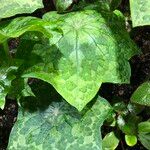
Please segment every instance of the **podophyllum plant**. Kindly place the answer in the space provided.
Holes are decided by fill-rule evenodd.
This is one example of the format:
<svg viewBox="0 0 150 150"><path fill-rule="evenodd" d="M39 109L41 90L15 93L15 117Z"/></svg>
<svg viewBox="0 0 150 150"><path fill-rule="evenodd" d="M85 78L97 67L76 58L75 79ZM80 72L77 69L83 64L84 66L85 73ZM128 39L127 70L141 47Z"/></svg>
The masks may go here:
<svg viewBox="0 0 150 150"><path fill-rule="evenodd" d="M29 0L25 1L17 0L10 1L6 0L0 0L0 94L0 105L3 109L5 97L10 97L18 100L20 106L18 119L11 133L8 148L10 150L63 150L102 150L102 141L100 128L105 120L117 111L110 105L108 101L96 95L102 83L110 82L113 83L130 83L131 69L128 61L134 54L139 54L139 50L129 36L126 30L124 16L120 11L114 9L119 5L120 1L113 0L111 1L108 0L94 1L90 3L86 1L81 1L76 5L77 1L69 0L56 0L55 3L58 12L49 12L43 15L42 19L30 16L26 17L6 18L22 13L32 13L35 9L43 7L42 0ZM149 9L150 2L145 0L135 1L131 0L131 15L133 23L133 27L140 25L145 25L150 24ZM19 44L13 56L10 53L8 41L13 38L18 38ZM144 104L150 105L149 94L146 101L139 96L135 93L131 98L133 102L138 102L142 99ZM139 138L147 142L144 138L145 131L141 131L143 126L149 125L149 121L139 124L139 133L144 132ZM28 85L28 78L36 78L44 81L37 84ZM112 132L103 139L103 149L106 149L109 144L105 138L114 137ZM129 132L126 136L126 141L130 141L128 145L135 145L130 143L131 139L136 140ZM146 137L149 133L149 127L146 130ZM50 85L54 87L58 93L57 94ZM141 12L142 8L146 11ZM148 93L149 91L149 81L148 84ZM149 145L144 147L150 148Z"/></svg>

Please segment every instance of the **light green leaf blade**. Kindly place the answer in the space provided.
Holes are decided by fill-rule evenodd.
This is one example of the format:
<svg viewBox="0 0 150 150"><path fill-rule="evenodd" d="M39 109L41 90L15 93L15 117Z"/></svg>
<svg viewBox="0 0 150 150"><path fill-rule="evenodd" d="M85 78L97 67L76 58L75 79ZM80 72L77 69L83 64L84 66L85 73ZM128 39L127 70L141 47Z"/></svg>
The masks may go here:
<svg viewBox="0 0 150 150"><path fill-rule="evenodd" d="M107 101L99 97L95 102L91 108L87 109L80 113L73 107L64 101L57 102L53 102L49 105L47 109L43 110L39 110L34 112L30 112L21 108L19 110L19 116L17 121L11 133L9 142L8 147L9 150L30 150L28 149L37 150L102 150L102 141L100 131L100 127L111 111L110 106Z"/></svg>
<svg viewBox="0 0 150 150"><path fill-rule="evenodd" d="M137 137L133 135L125 135L125 140L128 146L132 146L131 147L137 144Z"/></svg>
<svg viewBox="0 0 150 150"><path fill-rule="evenodd" d="M116 14L105 14L107 13L101 14L94 10L86 10L84 11L76 12L60 15L55 12L48 13L44 16L44 20L51 22L49 23L55 22L55 27L62 29L63 35L57 32L51 31L52 26L44 26L47 30L52 32L53 38L48 41L44 40L43 44L36 45L33 51L34 55L41 57L42 61L40 62L24 73L23 77L32 77L41 79L48 82L52 84L55 88L70 104L74 106L81 111L86 104L96 95L102 82L125 83L129 83L130 75L131 74L128 59L136 53L137 51L136 47L130 39L124 27L124 22L118 12L115 12Z"/></svg>
<svg viewBox="0 0 150 150"><path fill-rule="evenodd" d="M36 31L40 32L49 37L51 37L51 34L43 27L45 23L42 19L37 18L33 17L21 17L8 21L2 21L0 24L0 43L2 43L8 39L11 38L15 38L20 36L26 32L31 31Z"/></svg>
<svg viewBox="0 0 150 150"><path fill-rule="evenodd" d="M43 0L10 0L12 1L8 0L0 0L0 19L9 17L13 16L17 14L27 13L31 13L37 9L39 8L43 8L44 7L42 1Z"/></svg>
<svg viewBox="0 0 150 150"><path fill-rule="evenodd" d="M119 139L115 136L114 132L111 132L107 134L106 135L103 139L102 144L103 150L115 150L117 147L119 143Z"/></svg>
<svg viewBox="0 0 150 150"><path fill-rule="evenodd" d="M148 106L150 106L150 82L149 81L142 84L142 85L138 87L136 91L135 91L131 97L131 101L138 104Z"/></svg>
<svg viewBox="0 0 150 150"><path fill-rule="evenodd" d="M148 0L130 0L130 8L131 12L132 22L133 27L139 26L150 25L150 1Z"/></svg>

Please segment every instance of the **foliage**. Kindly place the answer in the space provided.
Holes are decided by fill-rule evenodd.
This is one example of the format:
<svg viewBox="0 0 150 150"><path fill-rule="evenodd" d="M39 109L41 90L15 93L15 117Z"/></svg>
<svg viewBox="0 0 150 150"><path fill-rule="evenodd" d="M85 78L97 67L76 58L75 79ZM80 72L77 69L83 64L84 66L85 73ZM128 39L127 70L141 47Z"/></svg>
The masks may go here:
<svg viewBox="0 0 150 150"><path fill-rule="evenodd" d="M30 13L36 10L36 9L44 7L42 1L43 0L28 0L24 1L22 0L11 0L13 1L7 0L0 0L0 19L9 17L13 16L17 14L28 13Z"/></svg>
<svg viewBox="0 0 150 150"><path fill-rule="evenodd" d="M130 0L130 4L131 14L133 27L140 26L149 25L150 23L150 8L149 10L150 6L150 1L148 0Z"/></svg>
<svg viewBox="0 0 150 150"><path fill-rule="evenodd" d="M131 103L133 102L142 105L149 106L149 93L150 89L148 81L140 86L131 97L131 102L128 104L120 100L109 102L97 94L102 83L130 83L131 69L129 63L129 59L140 51L135 44L130 38L129 34L126 30L125 21L125 17L117 8L122 0L95 0L91 1L83 0L79 2L75 0L66 1L62 0L54 0L57 11L45 13L42 18L37 18L32 16L20 17L14 16L17 14L30 13L44 6L40 0L28 1L15 0L11 2L0 0L0 35L0 106L3 110L5 100L8 96L19 101L19 114L18 119L10 135L8 149L19 150L30 149L72 150L79 149L90 150L113 149L117 147L121 139L120 134L124 135L127 145L132 146L136 144L138 139L148 150L150 147L149 143L150 136L149 125L149 120L144 120L138 115L143 111L144 107ZM141 22L134 16L137 16L135 9L131 0L131 15L133 22L133 26L149 24L148 10L145 9L146 13L141 13L140 21L142 16L146 22ZM110 132L106 134L102 141L100 129L106 119L105 124L117 128L116 132ZM9 41L17 37L18 44L14 49L14 55L10 54ZM32 84L28 84L30 80L34 80ZM148 6L141 6L140 10ZM143 4L142 0L139 5ZM37 80L39 84L35 84ZM14 18L7 18L12 16Z"/></svg>
<svg viewBox="0 0 150 150"><path fill-rule="evenodd" d="M132 102L143 105L148 106L150 106L150 82L148 81L144 83L140 86L138 88L133 94L131 98Z"/></svg>

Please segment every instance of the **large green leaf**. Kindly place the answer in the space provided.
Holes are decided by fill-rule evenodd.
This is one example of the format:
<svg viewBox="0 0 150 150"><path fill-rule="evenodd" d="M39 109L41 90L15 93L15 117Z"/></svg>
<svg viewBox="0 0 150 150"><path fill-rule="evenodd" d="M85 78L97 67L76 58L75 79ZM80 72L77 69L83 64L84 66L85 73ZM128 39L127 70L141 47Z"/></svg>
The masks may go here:
<svg viewBox="0 0 150 150"><path fill-rule="evenodd" d="M16 15L16 14L29 13L30 13L36 10L36 9L44 7L42 1L43 0L0 0L0 19L3 18L4 18Z"/></svg>
<svg viewBox="0 0 150 150"><path fill-rule="evenodd" d="M133 94L131 97L131 101L135 103L137 103L141 105L150 106L150 82L146 82L144 83L140 86L138 88Z"/></svg>
<svg viewBox="0 0 150 150"><path fill-rule="evenodd" d="M63 35L57 32L52 31L52 25L46 26L44 27L53 33L53 38L48 41L44 40L43 44L36 45L33 51L34 55L41 57L41 62L40 62L26 72L25 71L24 77L33 77L41 79L48 82L52 84L56 89L71 105L75 106L78 110L82 110L85 105L93 98L99 89L100 85L104 82L123 83L129 83L130 77L130 66L128 60L131 56L135 54L136 48L132 41L130 39L124 27L124 22L121 16L119 15L108 13L101 14L94 10L86 10L84 11L76 12L60 15L55 12L48 13L44 16L44 20L51 22L49 23L55 22L55 27L62 29ZM39 57L37 61L40 61Z"/></svg>
<svg viewBox="0 0 150 150"><path fill-rule="evenodd" d="M105 119L106 119L111 110L109 105L107 101L99 97L94 103L92 107L86 107L88 108L80 113L73 107L64 101L57 102L53 102L49 105L47 109L43 110L38 110L34 112L29 112L29 110L21 108L19 110L19 116L17 121L11 133L9 142L8 147L9 150L30 150L28 149L37 150L102 150L102 141L100 131L100 127ZM31 104L32 108L36 107Z"/></svg>
<svg viewBox="0 0 150 150"><path fill-rule="evenodd" d="M44 29L43 25L47 23L45 22L41 19L33 17L21 17L8 21L2 21L0 24L0 43L2 43L8 39L11 38L15 38L20 36L26 32L29 31L36 31L40 32L49 37L52 35L48 32L48 31Z"/></svg>
<svg viewBox="0 0 150 150"><path fill-rule="evenodd" d="M150 25L150 1L148 0L130 0L130 6L132 21L133 27L139 26Z"/></svg>

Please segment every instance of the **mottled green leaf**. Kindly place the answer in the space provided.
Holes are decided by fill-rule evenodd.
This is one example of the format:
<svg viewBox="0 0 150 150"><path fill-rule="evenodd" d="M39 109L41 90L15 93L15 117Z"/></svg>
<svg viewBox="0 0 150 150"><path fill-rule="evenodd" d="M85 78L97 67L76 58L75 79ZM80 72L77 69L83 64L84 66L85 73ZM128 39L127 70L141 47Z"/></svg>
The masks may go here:
<svg viewBox="0 0 150 150"><path fill-rule="evenodd" d="M149 81L142 84L142 85L138 87L136 91L135 91L131 97L131 101L138 104L148 106L150 106L150 82Z"/></svg>
<svg viewBox="0 0 150 150"><path fill-rule="evenodd" d="M46 30L45 30L43 26L46 23L41 19L33 17L20 17L9 21L2 21L0 24L0 43L2 43L8 39L11 38L15 38L20 36L26 32L29 31L36 31L40 32L49 37L52 35Z"/></svg>
<svg viewBox="0 0 150 150"><path fill-rule="evenodd" d="M117 147L119 143L119 139L115 136L114 132L111 132L107 134L106 135L103 139L102 144L103 150L115 150Z"/></svg>
<svg viewBox="0 0 150 150"><path fill-rule="evenodd" d="M31 13L37 9L40 8L44 7L42 1L43 0L0 0L0 19L3 18L4 18L16 15L17 14L27 13Z"/></svg>
<svg viewBox="0 0 150 150"><path fill-rule="evenodd" d="M133 146L137 144L137 137L133 135L125 135L125 140L128 146Z"/></svg>
<svg viewBox="0 0 150 150"><path fill-rule="evenodd" d="M102 150L102 141L100 131L100 127L105 119L106 119L111 110L109 105L107 101L99 97L94 103L92 107L89 107L80 113L73 107L64 101L57 102L53 102L44 110L40 110L33 112L29 112L29 110L21 108L19 110L19 114L18 119L11 133L9 142L8 147L9 150L30 150L28 149L37 150Z"/></svg>
<svg viewBox="0 0 150 150"><path fill-rule="evenodd" d="M36 45L33 50L33 54L36 55L42 59L40 62L26 72L23 76L26 77L33 77L41 79L48 82L52 84L55 88L70 104L74 106L81 111L86 104L96 95L102 82L125 83L129 83L131 71L130 70L130 66L128 60L133 55L134 55L137 49L133 43L130 39L129 36L124 27L124 22L119 12L115 12L116 14L107 13L101 14L94 10L86 10L84 11L76 12L60 15L55 12L48 13L44 16L44 20L51 22L55 22L55 27L62 29L63 35L57 32L53 32L53 38L48 41L44 40L43 44ZM44 27L49 31L51 31L52 25L48 26L48 25Z"/></svg>
<svg viewBox="0 0 150 150"><path fill-rule="evenodd" d="M150 1L148 0L130 0L130 6L132 21L133 27L139 26L150 25Z"/></svg>

